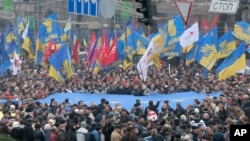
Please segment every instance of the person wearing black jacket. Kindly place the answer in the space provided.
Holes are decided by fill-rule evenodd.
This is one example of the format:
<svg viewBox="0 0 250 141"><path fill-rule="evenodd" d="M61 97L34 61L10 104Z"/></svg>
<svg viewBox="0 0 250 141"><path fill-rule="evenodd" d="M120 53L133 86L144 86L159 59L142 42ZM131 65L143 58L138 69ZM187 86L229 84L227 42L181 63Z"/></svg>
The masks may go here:
<svg viewBox="0 0 250 141"><path fill-rule="evenodd" d="M31 123L33 119L31 118L29 118L25 121L27 121L23 129L23 141L34 141L33 128Z"/></svg>
<svg viewBox="0 0 250 141"><path fill-rule="evenodd" d="M152 107L153 111L155 111L158 115L158 109L159 105L162 100L156 101L158 102L154 105L153 101L151 100L150 99L149 104L145 109L145 113L144 111L145 115L148 115L147 109L148 107Z"/></svg>
<svg viewBox="0 0 250 141"><path fill-rule="evenodd" d="M44 141L45 139L45 137L42 131L41 130L41 125L38 123L36 123L35 126L35 130L33 132L34 140L37 141Z"/></svg>

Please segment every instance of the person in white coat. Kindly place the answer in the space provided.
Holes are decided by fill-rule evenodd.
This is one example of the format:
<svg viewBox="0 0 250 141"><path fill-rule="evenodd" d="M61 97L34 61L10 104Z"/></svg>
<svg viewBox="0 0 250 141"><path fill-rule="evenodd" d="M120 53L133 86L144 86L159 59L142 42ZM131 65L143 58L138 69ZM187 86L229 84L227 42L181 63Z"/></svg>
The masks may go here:
<svg viewBox="0 0 250 141"><path fill-rule="evenodd" d="M88 134L88 130L86 128L87 125L85 121L82 121L80 125L80 127L76 132L76 137L77 141L85 141L86 135Z"/></svg>

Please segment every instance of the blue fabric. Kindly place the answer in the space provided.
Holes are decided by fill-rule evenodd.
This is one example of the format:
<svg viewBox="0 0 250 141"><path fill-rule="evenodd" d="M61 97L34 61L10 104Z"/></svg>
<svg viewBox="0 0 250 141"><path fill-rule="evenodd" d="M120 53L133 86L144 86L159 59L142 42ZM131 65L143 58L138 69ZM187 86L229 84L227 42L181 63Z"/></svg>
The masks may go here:
<svg viewBox="0 0 250 141"><path fill-rule="evenodd" d="M129 95L101 94L94 94L74 93L57 93L47 97L47 98L40 100L38 100L42 103L47 103L49 104L51 99L54 98L60 103L64 101L67 97L70 101L70 104L77 104L79 100L83 100L85 104L90 105L91 102L95 102L97 104L101 103L100 102L101 98L104 98L109 101L112 107L113 106L117 103L119 103L125 108L129 110L132 108L136 101L136 98L140 100L143 107L144 107L148 106L148 102L149 100L153 100L155 104L158 100L162 100L159 107L160 108L164 100L169 100L169 103L171 107L175 108L176 106L176 102L181 102L181 104L184 108L187 104L193 104L194 99L196 98L200 100L200 101L204 99L206 96L206 94L198 94L194 92L184 92L182 93L168 94L164 95L160 94L153 94L149 96L137 96ZM215 97L213 96L218 96L223 93L222 92L219 92L215 93L211 93L210 96Z"/></svg>
<svg viewBox="0 0 250 141"><path fill-rule="evenodd" d="M194 105L193 104L194 99L197 99L201 101L206 97L206 94L200 94L193 92L181 92L183 93L165 94L167 95L157 94L152 94L149 96L135 96L131 95L105 94L95 94L75 93L56 93L45 98L46 99L37 100L43 103L48 103L49 105L51 98L55 98L57 102L62 103L67 97L70 101L70 105L77 104L81 99L86 104L89 106L91 102L95 102L97 104L101 103L100 102L101 98L104 98L109 101L110 105L113 107L116 103L120 103L123 107L129 110L132 108L138 98L141 102L141 104L144 108L148 106L148 102L149 100L153 100L155 104L158 100L162 100L159 107L160 108L164 100L168 100L171 107L175 109L176 107L176 102L181 102L181 105L184 107L188 104ZM223 92L218 92L214 93L210 93L209 95L213 97L218 97ZM0 99L1 104L7 100Z"/></svg>

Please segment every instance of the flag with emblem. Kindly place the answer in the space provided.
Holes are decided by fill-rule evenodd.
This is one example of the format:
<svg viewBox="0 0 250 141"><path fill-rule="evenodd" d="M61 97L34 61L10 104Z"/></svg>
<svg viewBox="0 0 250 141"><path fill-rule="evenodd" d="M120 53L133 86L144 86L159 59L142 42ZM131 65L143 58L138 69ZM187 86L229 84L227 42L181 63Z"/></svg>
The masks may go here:
<svg viewBox="0 0 250 141"><path fill-rule="evenodd" d="M16 75L17 74L20 67L21 61L21 60L17 54L15 50L14 52L14 56L12 61L12 65L13 75Z"/></svg>
<svg viewBox="0 0 250 141"><path fill-rule="evenodd" d="M194 24L186 30L185 30L181 36L180 37L180 43L183 48L184 48L190 45L199 40L199 28L198 23L196 23Z"/></svg>

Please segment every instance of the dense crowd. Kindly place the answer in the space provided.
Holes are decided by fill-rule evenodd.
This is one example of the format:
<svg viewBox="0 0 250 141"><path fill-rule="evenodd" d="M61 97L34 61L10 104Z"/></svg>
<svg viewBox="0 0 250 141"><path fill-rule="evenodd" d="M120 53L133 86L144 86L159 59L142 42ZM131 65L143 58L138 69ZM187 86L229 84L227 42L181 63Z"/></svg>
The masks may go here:
<svg viewBox="0 0 250 141"><path fill-rule="evenodd" d="M22 68L17 75L13 76L9 70L1 79L1 98L8 100L0 105L0 133L10 135L18 141L122 141L142 141L140 140L164 141L229 141L229 125L242 124L248 124L250 116L249 76L241 74L221 81L217 81L217 75L212 71L204 75L201 67L195 63L188 67L181 58L178 65L171 65L170 70L167 62L163 61L162 66L158 68L153 67L149 68L147 81L144 82L139 79L136 68L133 66L125 70L121 66L107 71L103 71L96 75L93 74L93 70L82 61L73 67L74 75L71 79L66 79L66 72L62 71L62 82L57 82L48 76L48 66L36 66L33 61L22 60ZM133 109L125 109L118 103L112 108L108 100L103 99L95 101L88 105L85 104L83 99L77 103L70 103L68 98L62 103L58 103L56 99L51 99L51 103L41 103L35 100L42 99L56 92L68 93L75 92L80 93L103 94L123 94L141 96L146 96L152 94L167 94L179 92L187 92L193 91L207 95L203 102L195 99L192 105L183 105L177 101L174 110L169 104L167 99L156 103L149 101L148 107L143 107L140 102L140 97L135 102L131 102ZM209 93L221 91L224 93L217 97L211 97Z"/></svg>

